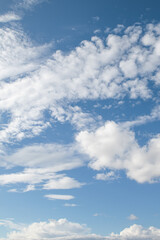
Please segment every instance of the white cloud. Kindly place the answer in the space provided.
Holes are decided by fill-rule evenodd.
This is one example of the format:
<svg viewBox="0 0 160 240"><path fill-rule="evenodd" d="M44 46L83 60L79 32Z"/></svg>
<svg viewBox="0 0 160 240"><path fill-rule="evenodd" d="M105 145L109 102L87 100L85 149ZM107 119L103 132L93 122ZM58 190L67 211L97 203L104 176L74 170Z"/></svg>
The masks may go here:
<svg viewBox="0 0 160 240"><path fill-rule="evenodd" d="M104 124L106 125L101 127L94 132L91 132L83 131L78 134L76 139L80 143L84 150L84 152L88 154L92 159L90 163L89 162L90 167L95 168L93 169L99 170L108 167L117 169L121 169L123 165L122 166L123 163L121 159L123 159L125 154L131 147L131 143L135 142L134 141L134 136L133 132L129 132L128 130L123 129L113 121L109 121Z"/></svg>
<svg viewBox="0 0 160 240"><path fill-rule="evenodd" d="M136 77L137 73L137 67L135 62L131 59L130 59L126 61L121 60L123 61L120 62L120 67L124 74L126 78L132 78Z"/></svg>
<svg viewBox="0 0 160 240"><path fill-rule="evenodd" d="M8 227L8 228L16 230L21 230L22 228L23 226L24 228L24 224L18 224L14 223L13 219L0 219L0 226Z"/></svg>
<svg viewBox="0 0 160 240"><path fill-rule="evenodd" d="M146 240L158 240L160 236L160 229L158 229L154 227L150 227L147 229L143 228L141 225L137 225L135 224L128 228L125 228L124 230L119 233L121 234L112 234L115 238L112 239L116 239L118 237L119 239L130 240L138 240L142 239Z"/></svg>
<svg viewBox="0 0 160 240"><path fill-rule="evenodd" d="M43 180L51 179L55 175L48 169L25 169L24 171L15 173L8 174L4 174L0 175L0 185L9 185L21 183L32 184L30 185L37 184L43 182Z"/></svg>
<svg viewBox="0 0 160 240"><path fill-rule="evenodd" d="M68 170L82 166L84 163L84 158L78 156L78 150L76 146L77 145L63 144L65 145L51 143L49 144L37 144L29 146L26 146L22 148L16 150L10 154L6 155L4 155L2 160L5 161L8 167L19 166L33 168L52 168L54 172L62 171L64 170Z"/></svg>
<svg viewBox="0 0 160 240"><path fill-rule="evenodd" d="M77 140L80 144L83 152L89 155L90 159L89 166L96 170L106 169L106 168L114 170L125 170L128 177L135 180L140 183L149 182L153 182L160 177L160 164L159 160L160 152L160 136L158 135L151 139L146 146L140 147L136 140L133 132L122 125L116 123L112 121L108 121L105 125L99 128L94 132L90 132L84 131L80 132L77 136Z"/></svg>
<svg viewBox="0 0 160 240"><path fill-rule="evenodd" d="M22 191L25 192L36 190L36 186L38 186L38 188L42 188L47 190L52 189L68 189L79 188L85 184L81 183L74 179L69 177L64 174L55 174L54 171L54 167L46 169L47 168L35 169L24 169L24 171L15 173L5 174L0 175L0 184L1 186L8 185L10 186L14 184L27 184L26 188ZM11 192L15 192L18 190L12 189L8 191Z"/></svg>
<svg viewBox="0 0 160 240"><path fill-rule="evenodd" d="M132 98L136 98L140 97L144 99L151 97L151 92L147 84L150 79L153 79L155 70L158 69L160 57L158 54L159 38L155 35L156 42L150 50L138 42L142 33L142 27L133 26L125 29L125 34L121 36L114 34L108 35L105 43L99 37L92 37L91 41L83 41L79 46L69 53L65 55L62 51L57 51L46 60L40 61L40 58L48 46L35 46L29 41L22 31L18 31L9 29L1 29L1 45L3 42L3 51L1 55L1 70L0 79L10 78L10 80L18 74L31 73L27 76L23 76L2 84L0 92L0 110L4 113L9 115L8 122L4 122L3 128L0 133L1 138L1 142L5 142L12 138L18 140L38 134L49 125L44 116L44 111L48 110L51 118L55 118L64 121L68 120L79 128L83 127L88 120L91 121L91 115L71 107L70 104L76 101L91 99L122 98L127 94ZM152 25L153 29L158 25ZM146 29L145 35L148 30Z"/></svg>
<svg viewBox="0 0 160 240"><path fill-rule="evenodd" d="M69 106L68 109L67 109L63 107L57 106L49 109L53 112L52 113L51 115L59 121L62 122L69 121L72 125L76 127L77 130L88 129L88 128L92 128L98 123L96 122L101 122L101 118L100 116L96 117L94 116L90 113L83 112L81 108L78 106L73 106L75 107Z"/></svg>
<svg viewBox="0 0 160 240"><path fill-rule="evenodd" d="M64 206L67 207L76 207L77 205L78 204L73 204L65 203Z"/></svg>
<svg viewBox="0 0 160 240"><path fill-rule="evenodd" d="M26 227L21 228L21 231L14 231L9 234L7 239L12 240L23 240L21 239L36 240L43 239L47 240L52 238L53 239L59 239L67 237L78 237L79 235L83 235L81 236L88 234L89 230L85 225L81 225L77 223L73 223L68 221L65 219L61 219L57 220L50 220L47 222L36 222Z"/></svg>
<svg viewBox="0 0 160 240"><path fill-rule="evenodd" d="M96 29L95 31L94 29L94 34L97 34L101 32L101 30L100 29Z"/></svg>
<svg viewBox="0 0 160 240"><path fill-rule="evenodd" d="M113 32L117 34L120 33L125 28L124 25L120 24L117 25L117 27L113 29ZM110 29L108 29L109 31ZM106 30L107 30L107 29ZM106 32L107 32L107 31Z"/></svg>
<svg viewBox="0 0 160 240"><path fill-rule="evenodd" d="M72 145L48 144L40 144L38 145L27 146L19 149L13 152L9 155L3 155L1 162L5 162L5 165L1 165L8 169L19 166L24 168L23 170L12 173L4 174L0 174L0 185L5 185L9 186L13 185L18 184L17 189L11 189L8 191L12 192L21 191L26 192L41 189L49 190L50 189L67 189L78 188L82 187L85 183L81 183L75 179L70 177L65 174L58 174L58 172L69 170L79 167L83 166L85 162L85 158L81 155L80 156L76 145ZM22 190L21 184L26 184L25 188Z"/></svg>
<svg viewBox="0 0 160 240"><path fill-rule="evenodd" d="M105 173L100 173L96 174L95 178L98 180L111 181L118 179L119 177L120 176L116 175L114 171L110 171Z"/></svg>
<svg viewBox="0 0 160 240"><path fill-rule="evenodd" d="M3 83L2 82L1 87L5 86L3 84L7 87L9 91L14 92L15 90L15 95L18 90L17 87L18 87L17 83L15 83L13 88L13 80L17 75L24 74L28 72L30 73L37 68L40 63L40 58L44 59L43 58L43 56L48 49L49 49L49 45L38 46L34 46L29 38L25 35L23 31L19 30L18 28L14 30L13 28L0 28L0 79L1 81L9 78L11 81L9 85L9 83ZM12 84L13 90L11 91L10 88ZM3 96L8 93L5 91ZM21 88L25 87L23 84L23 87Z"/></svg>
<svg viewBox="0 0 160 240"><path fill-rule="evenodd" d="M86 240L84 239L93 240L120 240L159 240L160 234L160 229L154 227L144 228L143 226L135 224L121 231L120 234L111 233L111 234L107 236L103 236L92 234L90 229L84 224L74 223L76 222L70 222L66 219L62 219L56 220L52 219L47 222L35 222L27 226L23 226L22 224L15 224L11 221L6 221L4 220L0 221L3 224L9 225L10 229L15 229L15 231L11 231L6 238L0 238L0 240L21 240L25 239L30 240L42 240L40 239L48 240L52 239L53 240Z"/></svg>
<svg viewBox="0 0 160 240"><path fill-rule="evenodd" d="M19 1L16 5L16 8L29 9L36 5L45 1L46 0L21 0L23 1Z"/></svg>
<svg viewBox="0 0 160 240"><path fill-rule="evenodd" d="M53 194L49 194L44 196L50 200L70 200L74 199L74 196L70 195L61 195Z"/></svg>
<svg viewBox="0 0 160 240"><path fill-rule="evenodd" d="M130 220L137 220L139 218L133 214L132 214L127 218Z"/></svg>
<svg viewBox="0 0 160 240"><path fill-rule="evenodd" d="M93 16L93 20L98 21L100 20L100 17L99 16L95 16L94 18Z"/></svg>
<svg viewBox="0 0 160 240"><path fill-rule="evenodd" d="M14 21L17 21L21 19L21 17L17 15L13 12L9 12L3 15L0 15L0 22L3 23Z"/></svg>
<svg viewBox="0 0 160 240"><path fill-rule="evenodd" d="M31 184L27 186L24 190L24 192L34 191L35 190L35 186ZM12 192L13 192L13 191L12 190Z"/></svg>
<svg viewBox="0 0 160 240"><path fill-rule="evenodd" d="M66 189L79 188L85 184L80 183L74 179L66 176L61 175L59 176L55 179L52 179L48 181L48 182L43 185L43 189Z"/></svg>
<svg viewBox="0 0 160 240"><path fill-rule="evenodd" d="M104 214L98 213L93 214L94 217L102 216Z"/></svg>
<svg viewBox="0 0 160 240"><path fill-rule="evenodd" d="M17 191L17 189L9 189L8 192L11 192L16 193Z"/></svg>

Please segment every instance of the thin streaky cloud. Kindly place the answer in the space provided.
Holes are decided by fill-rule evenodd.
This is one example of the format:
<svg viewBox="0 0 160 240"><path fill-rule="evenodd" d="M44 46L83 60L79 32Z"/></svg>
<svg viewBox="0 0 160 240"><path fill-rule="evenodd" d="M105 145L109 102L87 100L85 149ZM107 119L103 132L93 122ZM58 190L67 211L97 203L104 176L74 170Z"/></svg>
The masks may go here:
<svg viewBox="0 0 160 240"><path fill-rule="evenodd" d="M18 21L21 20L21 17L13 12L9 12L3 15L0 15L0 21L1 23L5 23L14 21Z"/></svg>
<svg viewBox="0 0 160 240"><path fill-rule="evenodd" d="M53 194L50 194L43 196L47 198L50 200L71 200L75 198L74 196L70 195L61 195Z"/></svg>

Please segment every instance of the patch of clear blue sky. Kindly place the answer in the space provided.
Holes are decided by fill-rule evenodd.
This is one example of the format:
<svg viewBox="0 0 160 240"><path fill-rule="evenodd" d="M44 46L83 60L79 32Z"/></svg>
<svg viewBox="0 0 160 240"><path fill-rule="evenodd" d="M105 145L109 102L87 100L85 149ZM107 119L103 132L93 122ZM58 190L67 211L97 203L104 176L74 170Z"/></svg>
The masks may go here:
<svg viewBox="0 0 160 240"><path fill-rule="evenodd" d="M94 230L95 233L102 234L107 234L114 230L118 232L124 228L131 225L133 223L142 224L146 227L152 226L159 227L158 221L160 209L159 200L158 185L138 184L133 181L125 181L125 179L119 180L120 181L109 183L100 181L92 181L89 185L85 186L81 189L65 190L57 190L45 192L47 194L53 193L56 194L73 194L76 198L69 203L76 203L78 207L64 207L65 201L56 201L58 200L50 201L47 200L43 197L44 191L36 191L24 193L9 193L2 189L0 190L1 195L0 204L1 218L14 217L18 223L19 222L31 223L35 221L45 221L52 218L57 219L62 218L66 218L72 221L76 221L80 223L85 223ZM93 173L85 168L81 170L81 175L85 175L87 180ZM130 222L127 218L131 213L133 213L139 217L139 220ZM75 173L77 177L80 172L78 169ZM96 217L93 216L96 212L100 215Z"/></svg>
<svg viewBox="0 0 160 240"><path fill-rule="evenodd" d="M74 46L75 46L81 41L85 39L89 39L95 29L105 30L107 27L112 28L116 27L118 23L119 24L123 24L126 26L131 25L136 23L134 22L148 22L160 19L159 12L160 2L157 0L153 1L147 0L134 1L122 0L81 0L66 0L68 1L60 0L49 0L47 4L45 1L41 4L36 6L33 11L28 12L25 16L23 20L23 26L25 30L30 33L33 38L40 42L46 42L52 40L58 40L57 48L59 47L63 50L68 50ZM96 16L100 18L97 22L93 17L97 17Z"/></svg>

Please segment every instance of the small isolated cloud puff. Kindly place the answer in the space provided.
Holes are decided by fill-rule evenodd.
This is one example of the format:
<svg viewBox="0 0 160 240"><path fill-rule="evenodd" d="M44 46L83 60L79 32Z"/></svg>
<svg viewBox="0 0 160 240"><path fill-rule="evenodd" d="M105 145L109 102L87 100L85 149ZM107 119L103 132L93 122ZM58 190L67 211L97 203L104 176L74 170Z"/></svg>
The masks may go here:
<svg viewBox="0 0 160 240"><path fill-rule="evenodd" d="M132 214L127 218L130 220L137 220L139 218L133 214Z"/></svg>
<svg viewBox="0 0 160 240"><path fill-rule="evenodd" d="M94 17L93 18L94 21L99 21L100 19L100 17L98 16L96 16Z"/></svg>
<svg viewBox="0 0 160 240"><path fill-rule="evenodd" d="M76 138L79 143L81 147L83 152L89 155L90 159L89 166L96 170L106 169L107 168L115 170L124 170L129 178L135 180L140 183L148 182L152 183L152 182L156 181L156 178L160 177L160 135L156 136L149 141L148 144L142 147L139 146L132 131L120 124L116 124L115 122L111 121L107 121L105 125L99 128L94 132L83 131L78 134Z"/></svg>
<svg viewBox="0 0 160 240"><path fill-rule="evenodd" d="M76 204L65 203L64 206L67 207L76 207L78 205Z"/></svg>
<svg viewBox="0 0 160 240"><path fill-rule="evenodd" d="M14 21L17 21L21 19L21 17L17 15L13 12L10 12L3 15L0 15L0 22L3 23Z"/></svg>
<svg viewBox="0 0 160 240"><path fill-rule="evenodd" d="M60 178L54 179L49 180L48 182L43 185L43 189L66 189L79 188L85 184L79 182L72 178L65 176L62 177L61 175Z"/></svg>

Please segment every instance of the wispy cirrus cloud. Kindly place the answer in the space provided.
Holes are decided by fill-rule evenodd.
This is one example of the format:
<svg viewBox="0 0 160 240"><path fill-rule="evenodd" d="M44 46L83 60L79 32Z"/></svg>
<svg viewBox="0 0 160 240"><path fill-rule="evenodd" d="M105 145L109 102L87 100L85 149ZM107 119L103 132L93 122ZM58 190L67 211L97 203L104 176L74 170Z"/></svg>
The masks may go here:
<svg viewBox="0 0 160 240"><path fill-rule="evenodd" d="M2 160L6 162L6 167L14 167L18 166L28 168L40 168L48 169L52 167L53 170L54 168L54 172L59 172L64 170L68 170L79 167L84 165L85 159L84 157L80 156L76 145L68 144L61 144L51 143L49 144L36 144L28 146L23 147L16 150L16 149L12 152L10 154L6 154L4 155Z"/></svg>
<svg viewBox="0 0 160 240"><path fill-rule="evenodd" d="M4 83L7 79L7 82L11 81L10 84L8 82L8 86L16 80L17 82L19 75L23 76L27 73L31 73L34 70L38 68L45 54L45 52L48 52L50 45L45 44L47 45L37 46L33 45L31 40L26 35L22 30L5 27L1 28L0 29L0 53L1 51L0 58L0 81L4 81ZM15 95L16 93L16 87L15 90Z"/></svg>
<svg viewBox="0 0 160 240"><path fill-rule="evenodd" d="M17 189L13 190L14 189L10 189L9 192L16 192L20 191L21 192L25 192L32 191L40 189L48 190L55 189L68 189L79 188L83 186L85 184L79 182L73 178L66 176L66 174L58 174L54 173L54 169L46 169L42 168L44 169L25 169L23 170L25 171L8 174L4 174L0 175L1 186L7 186L9 187L13 185L16 185ZM21 186L21 184L25 184L26 186L25 188Z"/></svg>
<svg viewBox="0 0 160 240"><path fill-rule="evenodd" d="M0 23L5 23L14 21L18 21L21 20L21 17L13 12L8 12L8 13L1 15L0 16Z"/></svg>
<svg viewBox="0 0 160 240"><path fill-rule="evenodd" d="M74 196L70 195L61 195L53 194L50 194L43 196L47 198L50 200L70 200L74 199Z"/></svg>
<svg viewBox="0 0 160 240"><path fill-rule="evenodd" d="M32 191L40 189L46 190L55 189L70 189L83 187L84 183L81 183L75 179L70 177L65 174L60 172L69 170L83 166L85 162L85 158L79 154L76 146L69 145L51 144L38 144L40 145L27 146L18 150L13 153L13 152L9 155L4 155L1 164L2 165L6 168L11 168L19 166L19 167L23 167L23 170L12 173L0 175L0 186L6 186L11 187L15 186L17 187L16 191L21 191L25 192ZM4 161L7 165L3 165ZM12 189L8 190L12 192Z"/></svg>
<svg viewBox="0 0 160 240"><path fill-rule="evenodd" d="M14 8L19 9L26 9L26 10L30 9L36 5L41 3L47 0L23 0L21 1L17 0L17 2L15 6L14 7Z"/></svg>

